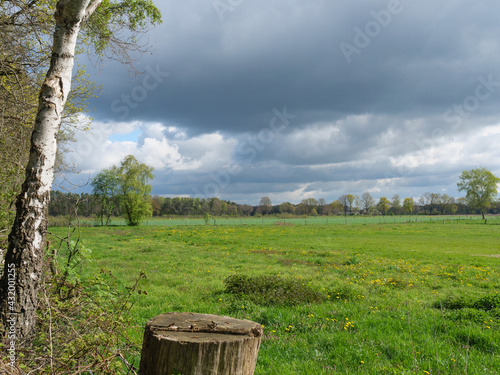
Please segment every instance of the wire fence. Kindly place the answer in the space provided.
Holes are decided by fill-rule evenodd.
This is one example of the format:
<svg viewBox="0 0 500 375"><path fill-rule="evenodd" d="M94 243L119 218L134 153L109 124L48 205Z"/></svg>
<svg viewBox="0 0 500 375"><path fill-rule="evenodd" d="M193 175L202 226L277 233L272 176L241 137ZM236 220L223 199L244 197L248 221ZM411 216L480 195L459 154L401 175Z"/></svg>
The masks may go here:
<svg viewBox="0 0 500 375"><path fill-rule="evenodd" d="M239 218L229 217L216 217L206 221L202 218L151 218L142 222L141 226L152 226L156 227L161 226L167 227L186 226L203 226L207 225L218 226L264 226L271 225L282 226L305 225L352 225L375 224L392 224L415 223L457 223L471 221L484 221L480 215L422 216L424 215L415 215L411 216L372 216L368 217L362 216L328 216L299 218L259 217L243 217ZM128 225L126 221L118 219L114 219L108 224L111 226L123 226ZM500 216L487 216L486 221L490 223L500 223ZM80 223L89 226L100 226L100 223L90 220L81 220Z"/></svg>

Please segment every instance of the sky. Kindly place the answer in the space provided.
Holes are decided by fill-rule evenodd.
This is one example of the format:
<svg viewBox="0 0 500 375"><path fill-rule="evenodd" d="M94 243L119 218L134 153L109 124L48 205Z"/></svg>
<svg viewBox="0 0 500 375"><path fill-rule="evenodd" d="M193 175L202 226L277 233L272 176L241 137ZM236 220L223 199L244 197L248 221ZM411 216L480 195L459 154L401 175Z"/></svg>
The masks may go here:
<svg viewBox="0 0 500 375"><path fill-rule="evenodd" d="M323 198L330 202L345 194L361 195L368 191L374 198L399 196L417 198L426 192L463 196L456 186L462 171L482 166L500 175L500 8L499 1L445 0L358 0L354 1L314 0L155 0L163 15L163 23L148 33L149 50L136 64L142 74L132 78L125 66L113 61L105 61L97 67L90 64L91 77L102 86L102 94L88 106L95 110L80 117L82 122L91 120L92 132L78 134L72 152L65 157L82 172L66 177L71 181L89 179L101 170L117 164L128 154L155 168L152 193L165 196L217 197L239 203L258 204L261 197L268 196L274 205L286 201L297 203L306 198Z"/></svg>

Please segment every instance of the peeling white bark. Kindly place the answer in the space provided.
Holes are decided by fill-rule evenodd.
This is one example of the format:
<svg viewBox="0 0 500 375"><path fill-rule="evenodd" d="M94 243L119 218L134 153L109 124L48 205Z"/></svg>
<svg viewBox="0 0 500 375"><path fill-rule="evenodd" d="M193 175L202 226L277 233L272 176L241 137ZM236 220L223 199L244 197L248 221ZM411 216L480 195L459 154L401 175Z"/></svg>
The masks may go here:
<svg viewBox="0 0 500 375"><path fill-rule="evenodd" d="M35 325L37 294L42 269L43 251L47 226L48 206L54 173L54 169L57 147L56 137L59 130L63 110L70 91L75 49L79 32L82 24L96 9L103 0L59 0L55 16L56 25L54 35L51 63L39 95L39 106L31 141L30 156L26 171L26 178L16 205L16 219L9 238L9 246L5 259L5 268L10 264L16 265L15 294L15 302L9 305L6 298L7 280L5 271L0 284L0 311L4 320L12 313L17 313L19 331L17 335L22 339L30 339Z"/></svg>

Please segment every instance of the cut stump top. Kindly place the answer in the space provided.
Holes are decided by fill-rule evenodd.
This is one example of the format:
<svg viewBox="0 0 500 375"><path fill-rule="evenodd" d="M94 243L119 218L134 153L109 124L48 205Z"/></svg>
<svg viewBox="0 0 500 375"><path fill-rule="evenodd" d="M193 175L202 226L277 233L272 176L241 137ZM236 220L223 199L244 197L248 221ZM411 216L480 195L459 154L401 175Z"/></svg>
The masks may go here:
<svg viewBox="0 0 500 375"><path fill-rule="evenodd" d="M173 334L183 341L185 340L194 341L202 341L206 339L216 339L232 340L231 334L236 341L242 336L253 337L262 337L263 333L263 327L258 323L247 320L243 320L227 317L208 314L190 313L186 312L182 313L173 312L159 315L147 322L146 327L156 335L172 336Z"/></svg>

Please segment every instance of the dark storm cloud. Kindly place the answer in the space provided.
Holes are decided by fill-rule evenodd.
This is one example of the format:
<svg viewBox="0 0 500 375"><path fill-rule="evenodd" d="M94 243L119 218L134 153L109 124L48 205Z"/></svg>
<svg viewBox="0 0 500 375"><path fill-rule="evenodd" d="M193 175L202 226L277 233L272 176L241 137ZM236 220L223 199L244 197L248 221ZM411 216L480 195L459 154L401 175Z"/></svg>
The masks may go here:
<svg viewBox="0 0 500 375"><path fill-rule="evenodd" d="M137 67L145 72L131 81L126 69L115 63L109 63L96 78L103 87L103 93L93 104L97 110L93 115L101 122L152 123L133 128L141 133L136 145L127 144L127 151L136 152L146 161L158 156L154 192L158 194L192 194L206 190L241 201L266 193L283 194L283 200L299 199L301 194L323 194L325 198L335 199L342 193L378 192L399 190L407 194L418 194L439 187L452 190L461 169L479 164L500 171L497 151L484 145L484 140L499 136L495 129L485 130L498 125L500 93L500 25L497 21L500 5L497 1L447 0L443 1L417 0L352 1L298 0L214 1L187 0L157 2L164 14L164 23L148 35L155 52L143 55ZM103 153L120 148L106 145Z"/></svg>
<svg viewBox="0 0 500 375"><path fill-rule="evenodd" d="M448 1L384 1L330 2L317 1L297 1L245 2L224 14L224 22L220 20L214 7L200 1L160 4L164 9L165 24L152 32L156 50L152 56L143 56L140 65L154 71L169 73L143 100L144 92L138 89L144 77L138 77L134 83L128 83L124 69L114 69L103 74L104 92L97 102L98 117L115 119L124 115L123 106L134 106L123 120L169 121L196 132L209 132L215 129L233 132L258 130L270 115L273 108L285 106L298 113L297 126L319 121L334 121L347 115L365 113L411 115L441 113L444 107L463 100L473 90L478 76L500 76L497 60L500 29L493 15L500 7L496 2ZM358 50L348 63L340 43L349 44ZM484 105L481 112L498 103L498 99ZM389 9L398 9L397 14L390 14ZM378 23L380 31L372 26ZM132 97L127 101L123 95Z"/></svg>

